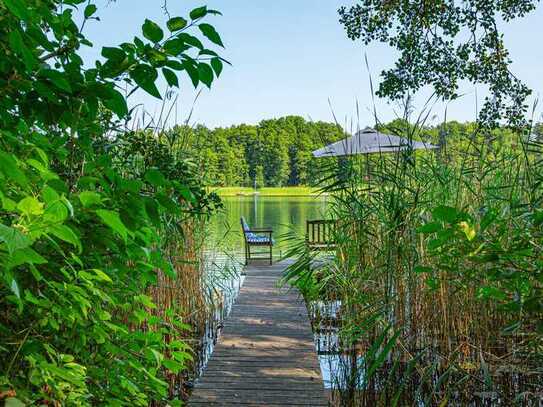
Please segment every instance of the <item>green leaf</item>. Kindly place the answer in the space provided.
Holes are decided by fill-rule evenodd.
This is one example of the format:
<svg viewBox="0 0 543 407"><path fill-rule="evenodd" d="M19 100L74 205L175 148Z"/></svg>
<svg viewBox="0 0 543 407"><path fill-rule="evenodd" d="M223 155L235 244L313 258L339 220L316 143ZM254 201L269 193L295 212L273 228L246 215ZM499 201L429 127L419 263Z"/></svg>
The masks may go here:
<svg viewBox="0 0 543 407"><path fill-rule="evenodd" d="M158 187L162 186L166 184L166 179L163 174L159 171L155 169L151 169L147 171L145 175L145 179L151 184L156 187Z"/></svg>
<svg viewBox="0 0 543 407"><path fill-rule="evenodd" d="M130 73L131 78L144 90L151 95L161 99L161 96L155 84L158 75L155 69L149 65L144 64L140 64L135 68Z"/></svg>
<svg viewBox="0 0 543 407"><path fill-rule="evenodd" d="M187 26L187 20L181 17L175 17L168 20L167 25L168 29L172 32L178 31L181 30Z"/></svg>
<svg viewBox="0 0 543 407"><path fill-rule="evenodd" d="M214 79L214 76L212 68L207 64L203 63L199 63L198 66L198 72L200 81L202 81L209 89Z"/></svg>
<svg viewBox="0 0 543 407"><path fill-rule="evenodd" d="M87 19L91 17L97 10L97 9L96 5L92 4L88 4L90 5L87 5L84 11L84 15Z"/></svg>
<svg viewBox="0 0 543 407"><path fill-rule="evenodd" d="M35 215L39 215L43 214L44 210L44 204L39 201L35 198L30 196L21 200L17 205L17 209L24 215L28 216Z"/></svg>
<svg viewBox="0 0 543 407"><path fill-rule="evenodd" d="M176 60L169 60L165 62L165 64L166 66L174 70L180 71L184 70L184 67L182 63Z"/></svg>
<svg viewBox="0 0 543 407"><path fill-rule="evenodd" d="M426 224L425 224L418 228L416 232L421 233L428 234L437 232L442 229L442 225L440 223L436 222L431 222Z"/></svg>
<svg viewBox="0 0 543 407"><path fill-rule="evenodd" d="M48 79L58 88L69 93L73 92L72 91L71 86L66 78L66 74L55 70L49 69L45 69L40 72L41 76Z"/></svg>
<svg viewBox="0 0 543 407"><path fill-rule="evenodd" d="M46 264L47 260L40 255L31 248L27 246L27 248L16 250L10 257L8 267L10 269L26 263L27 264Z"/></svg>
<svg viewBox="0 0 543 407"><path fill-rule="evenodd" d="M165 42L163 46L163 50L168 54L173 56L177 56L188 49L189 48L185 43L184 41L178 38L174 38Z"/></svg>
<svg viewBox="0 0 543 407"><path fill-rule="evenodd" d="M152 300L152 298L146 295L142 294L137 296L136 297L135 295L134 300L140 303L146 307L152 309L156 309L157 307Z"/></svg>
<svg viewBox="0 0 543 407"><path fill-rule="evenodd" d="M13 155L0 151L0 170L6 177L11 179L21 186L24 187L28 185L28 181L25 175L19 168L15 159Z"/></svg>
<svg viewBox="0 0 543 407"><path fill-rule="evenodd" d="M119 214L117 212L113 211L100 209L96 211L96 213L104 223L121 236L126 243L128 235L128 230L120 218Z"/></svg>
<svg viewBox="0 0 543 407"><path fill-rule="evenodd" d="M172 86L179 87L179 85L178 81L177 74L171 70L168 69L168 68L164 68L163 67L162 72L169 86L174 87Z"/></svg>
<svg viewBox="0 0 543 407"><path fill-rule="evenodd" d="M82 246L80 240L73 230L69 226L65 225L56 225L56 226L49 228L48 232L52 234L58 238L66 242L71 244L75 247L81 252L82 250Z"/></svg>
<svg viewBox="0 0 543 407"><path fill-rule="evenodd" d="M152 224L159 225L160 223L160 216L157 201L151 198L145 198L145 210L149 219L154 223Z"/></svg>
<svg viewBox="0 0 543 407"><path fill-rule="evenodd" d="M196 37L187 33L180 33L177 37L185 43L197 48L201 50L205 49L205 48L200 40Z"/></svg>
<svg viewBox="0 0 543 407"><path fill-rule="evenodd" d="M210 64L211 62L211 66L213 69L217 78L219 77L223 70L223 64L220 58L212 58Z"/></svg>
<svg viewBox="0 0 543 407"><path fill-rule="evenodd" d="M162 29L158 25L152 21L148 19L146 19L142 27L142 31L145 38L146 38L154 43L158 43L164 38L164 34Z"/></svg>
<svg viewBox="0 0 543 407"><path fill-rule="evenodd" d="M24 42L19 30L15 29L9 33L9 43L12 50L23 58L23 61L27 69L32 70L37 63L37 59Z"/></svg>
<svg viewBox="0 0 543 407"><path fill-rule="evenodd" d="M457 219L459 214L457 210L453 207L445 206L442 205L435 208L432 212L434 219L450 223L454 223Z"/></svg>
<svg viewBox="0 0 543 407"><path fill-rule="evenodd" d="M162 361L162 365L168 369L170 371L175 374L176 374L183 370L185 366L181 363L177 361L170 359L166 359Z"/></svg>
<svg viewBox="0 0 543 407"><path fill-rule="evenodd" d="M114 89L110 89L109 92L108 98L104 99L103 100L104 105L109 109L115 113L118 117L122 119L128 115L128 108L127 104L126 99L121 93Z"/></svg>
<svg viewBox="0 0 543 407"><path fill-rule="evenodd" d="M53 223L60 223L67 219L68 215L68 210L64 204L59 200L57 200L47 205L45 209L43 218L48 222Z"/></svg>
<svg viewBox="0 0 543 407"><path fill-rule="evenodd" d="M203 35L207 38L212 42L217 45L224 47L224 45L221 38L219 34L216 30L212 25L205 23L199 24L199 28Z"/></svg>
<svg viewBox="0 0 543 407"><path fill-rule="evenodd" d="M492 286L484 286L477 289L477 298L482 299L507 300L507 296L503 291L496 287Z"/></svg>
<svg viewBox="0 0 543 407"><path fill-rule="evenodd" d="M485 231L496 219L498 215L496 211L492 209L487 211L481 220L480 225L481 231ZM537 215L537 210L536 213Z"/></svg>
<svg viewBox="0 0 543 407"><path fill-rule="evenodd" d="M32 243L31 239L27 236L18 230L14 228L1 224L0 225L0 240L5 243L9 253L12 254L15 250L22 249L29 247Z"/></svg>
<svg viewBox="0 0 543 407"><path fill-rule="evenodd" d="M26 4L26 3L20 0L3 0L3 2L7 9L13 14L17 17L23 20L28 20L30 16L27 9Z"/></svg>
<svg viewBox="0 0 543 407"><path fill-rule="evenodd" d="M25 407L25 404L20 400L16 398L12 397L9 397L5 399L5 402L4 407Z"/></svg>
<svg viewBox="0 0 543 407"><path fill-rule="evenodd" d="M197 70L190 60L183 60L183 65L192 82L194 87L198 87L199 81L200 81L198 68Z"/></svg>
<svg viewBox="0 0 543 407"><path fill-rule="evenodd" d="M120 48L114 47L103 47L101 53L102 56L108 59L117 61L121 61L125 59L126 58L126 54L124 50Z"/></svg>
<svg viewBox="0 0 543 407"><path fill-rule="evenodd" d="M91 270L95 273L96 277L96 279L101 281L108 282L112 282L111 278L105 273L102 270L96 269Z"/></svg>
<svg viewBox="0 0 543 407"><path fill-rule="evenodd" d="M190 17L193 21L194 20L204 17L208 13L207 6L204 6L193 9L190 13Z"/></svg>

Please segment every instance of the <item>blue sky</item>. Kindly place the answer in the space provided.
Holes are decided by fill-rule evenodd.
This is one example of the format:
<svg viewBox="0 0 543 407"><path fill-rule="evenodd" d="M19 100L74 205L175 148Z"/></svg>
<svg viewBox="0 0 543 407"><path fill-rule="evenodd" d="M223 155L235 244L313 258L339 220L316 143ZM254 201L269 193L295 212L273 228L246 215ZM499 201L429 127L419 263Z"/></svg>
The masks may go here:
<svg viewBox="0 0 543 407"><path fill-rule="evenodd" d="M337 8L351 4L356 0L237 0L179 1L168 0L171 15L187 15L191 8L205 4L222 12L224 16L211 16L210 21L220 32L226 47L221 54L234 65L227 68L210 90L203 90L195 105L191 122L213 127L244 123L256 123L264 119L294 114L313 120L333 121L332 109L340 124L355 127L373 124L369 75L363 58L367 54L374 83L379 81L379 71L393 65L396 53L386 46L378 44L368 46L349 40L338 20ZM114 45L139 35L145 17L164 24L166 19L161 8L162 0L119 0L108 4L107 0L98 0L100 22L91 23L85 33L97 46ZM536 97L542 89L543 33L543 4L533 14L504 27L506 42L512 55L514 72L532 88ZM449 105L447 118L463 121L475 119L476 100L473 86L465 86L461 91L467 95ZM186 118L193 104L195 93L186 77L180 92L177 117L179 122ZM137 93L130 103L143 103L150 114L157 117L162 101ZM386 121L394 118L400 109L397 105L378 100L376 104L379 118ZM443 120L444 106L434 107L435 121ZM423 92L415 101L415 108L421 109L427 93ZM87 51L84 55L88 61L98 57L98 53ZM484 93L484 89L478 89L479 99Z"/></svg>

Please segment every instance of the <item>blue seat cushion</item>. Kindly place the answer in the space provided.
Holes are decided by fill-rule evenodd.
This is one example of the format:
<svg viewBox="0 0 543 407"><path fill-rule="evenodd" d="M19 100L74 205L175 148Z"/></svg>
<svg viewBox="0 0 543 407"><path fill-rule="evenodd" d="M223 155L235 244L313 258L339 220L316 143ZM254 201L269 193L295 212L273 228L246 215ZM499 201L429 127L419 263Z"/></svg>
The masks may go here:
<svg viewBox="0 0 543 407"><path fill-rule="evenodd" d="M274 240L269 238L268 236L256 235L258 234L252 233L248 233L246 234L247 242L252 243L256 243L265 244L269 243L273 244Z"/></svg>

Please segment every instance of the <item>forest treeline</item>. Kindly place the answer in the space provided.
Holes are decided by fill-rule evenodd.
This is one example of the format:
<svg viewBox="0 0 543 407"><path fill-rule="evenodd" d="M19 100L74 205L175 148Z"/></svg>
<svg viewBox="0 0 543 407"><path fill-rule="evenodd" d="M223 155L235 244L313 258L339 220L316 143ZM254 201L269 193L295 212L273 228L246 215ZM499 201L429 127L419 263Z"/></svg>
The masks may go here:
<svg viewBox="0 0 543 407"><path fill-rule="evenodd" d="M243 186L272 187L312 185L318 181L319 171L318 159L312 158L312 151L345 137L352 131L345 132L339 124L322 122L310 122L299 116L288 116L283 118L264 120L256 125L241 124L225 128L210 129L201 124L191 128L180 126L170 130L172 138L181 136L184 148L190 146L189 155L195 160L208 185L213 186ZM468 144L465 134L473 134L477 124L471 122L463 123L453 121L442 124L424 127L423 131L418 131L416 138L439 145L447 145L451 152ZM389 134L408 134L410 125L404 119L398 119L377 126L380 131ZM503 139L505 145L512 139L510 131L505 128L498 128L492 132L493 136ZM534 130L536 134L542 133L540 125L536 125Z"/></svg>
<svg viewBox="0 0 543 407"><path fill-rule="evenodd" d="M256 180L257 186L287 186L308 185L315 181L318 175L311 152L324 145L341 139L344 135L342 128L336 124L321 122L310 122L298 116L289 116L281 118L261 121L258 125L237 125L226 128L218 128L212 129L199 125L191 129L184 127L176 127L171 132L182 132L186 141L182 144L191 146L190 156L196 160L209 186L253 186Z"/></svg>

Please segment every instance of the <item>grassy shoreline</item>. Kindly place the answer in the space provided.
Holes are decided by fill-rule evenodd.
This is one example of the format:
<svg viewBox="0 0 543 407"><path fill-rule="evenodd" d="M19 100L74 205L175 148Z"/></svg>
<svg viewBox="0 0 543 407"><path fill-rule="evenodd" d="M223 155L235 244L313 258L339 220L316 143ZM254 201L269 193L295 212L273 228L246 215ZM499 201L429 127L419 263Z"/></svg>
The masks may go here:
<svg viewBox="0 0 543 407"><path fill-rule="evenodd" d="M250 196L255 195L269 197L276 197L280 196L291 197L309 197L318 195L318 189L310 187L268 187L260 188L255 191L253 188L247 187L211 187L210 190L217 193L220 197L245 196Z"/></svg>

